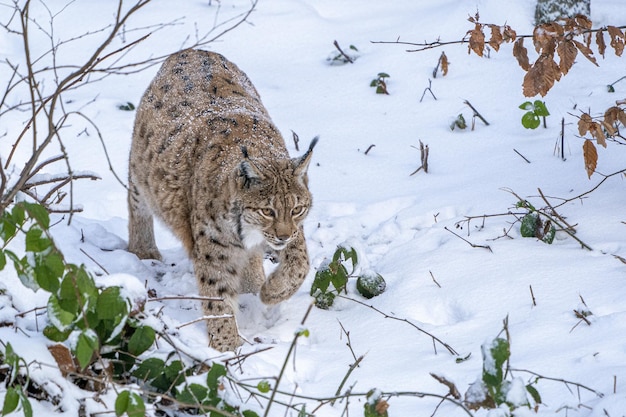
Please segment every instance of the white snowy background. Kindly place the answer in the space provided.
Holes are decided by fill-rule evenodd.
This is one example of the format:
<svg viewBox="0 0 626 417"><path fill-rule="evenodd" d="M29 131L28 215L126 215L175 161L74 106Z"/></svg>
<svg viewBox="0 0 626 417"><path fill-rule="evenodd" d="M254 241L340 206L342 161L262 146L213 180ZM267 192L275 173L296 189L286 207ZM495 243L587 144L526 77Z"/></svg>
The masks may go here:
<svg viewBox="0 0 626 417"><path fill-rule="evenodd" d="M450 345L464 362L406 322L390 319L363 305L341 298L327 311L314 308L304 324L311 336L300 339L280 388L313 397L332 397L356 355L366 355L344 386L360 393L373 389L446 394L448 390L428 374L435 373L453 381L462 393L482 374L481 345L499 335L506 317L511 338L511 367L586 385L604 396L557 381L541 380L536 386L543 399L537 414L575 417L626 416L626 267L615 255L626 258L625 185L623 176L613 176L584 198L567 203L558 209L592 251L560 232L551 246L532 238L522 238L513 216L489 217L455 228L464 217L508 213L518 200L507 189L543 208L538 188L555 204L590 190L604 178L599 173L587 179L576 124L581 111L599 115L626 95L626 82L616 84L614 94L605 87L626 74L626 61L609 49L597 68L580 55L570 72L543 98L550 112L546 129L527 130L520 124L523 70L518 66L509 43L486 58L468 55L466 43L409 54L406 46L370 43L374 41L451 41L461 39L472 26L466 19L478 11L482 22L510 25L519 34L532 34L534 0L451 1L261 0L247 22L207 47L226 55L250 76L293 156L298 155L290 136L296 131L303 149L316 134L320 136L308 174L315 203L304 225L313 269L296 296L270 309L251 295L241 296L240 331L247 340L240 353L272 348L247 358L242 367L231 370L237 378L275 378L312 299L309 294L316 267L332 255L338 244L347 242L358 250L361 268L375 270L387 280L387 292L368 301L358 295L351 279L348 295L391 316L409 321ZM63 132L74 170L96 172L102 180L76 182L73 199L84 209L70 223L59 221L51 231L69 262L85 263L103 285L125 285L138 296L153 288L159 296L198 294L191 267L179 242L162 225L157 225L157 240L165 261L161 264L140 260L126 251L127 229L126 191L110 171L100 142L91 125L76 123ZM64 96L66 109L81 109L101 130L115 172L125 181L134 113L116 108L127 101L136 104L158 68L154 66L137 74L110 77ZM175 1L155 0L127 23L126 42L136 38L131 29L179 20L153 35L126 58L135 60L174 52L197 33L212 26L219 6L219 20L244 12L251 4L245 0ZM88 412L111 411L115 392L104 393L100 403L62 379L40 333L46 318L28 314L15 318L15 311L3 310L16 325L0 328L0 340L11 343L28 362L35 359L47 365L30 370L34 378L47 379L61 392L63 412L44 402L35 404L35 415L77 415L79 401L85 400ZM70 2L57 17L55 37L66 38L109 24L116 2ZM47 292L26 290L9 267L0 273L0 282L21 312L46 305ZM146 303L172 329L202 315L199 304L185 300ZM201 358L225 358L209 348L203 323L182 327L177 335L182 348ZM626 24L626 9L622 0L592 0L593 27ZM390 416L431 416L440 400L434 398L391 397ZM625 148L610 142L607 149L599 148L598 172L606 175L626 168ZM81 62L98 39L87 38L58 51L63 63ZM334 51L334 39L344 48L354 44L361 54L354 64L331 66L325 58ZM461 112L471 124L472 112L463 102L467 99L491 125L476 121L474 129L450 131L450 124ZM1 58L18 60L24 51L16 38L2 33L0 40ZM429 172L410 175L420 164L419 140L430 147ZM369 83L380 72L387 72L389 96L377 95ZM432 71L444 50L450 62L449 75L433 78ZM342 416L345 402L319 408L317 416ZM32 3L33 17L45 26L50 18L39 2ZM435 415L460 416L466 412L445 402ZM563 117L565 121L565 161L556 152ZM350 415L362 415L363 398L350 400ZM16 131L23 121L4 118L1 130ZM0 154L5 160L13 137L0 137ZM573 310L590 310L589 325L577 319ZM66 1L45 1L54 13L62 11ZM32 47L47 49L46 36L33 34L41 40ZM419 101L431 79L436 100L428 93ZM519 371L513 374L530 383L533 375ZM271 415L296 415L276 406ZM474 243L492 248L472 247L451 231ZM501 414L480 409L476 416ZM517 415L536 415L532 410L519 410ZM262 413L258 402L245 405ZM531 42L527 42L532 61L535 57ZM107 274L82 250L107 270Z"/></svg>

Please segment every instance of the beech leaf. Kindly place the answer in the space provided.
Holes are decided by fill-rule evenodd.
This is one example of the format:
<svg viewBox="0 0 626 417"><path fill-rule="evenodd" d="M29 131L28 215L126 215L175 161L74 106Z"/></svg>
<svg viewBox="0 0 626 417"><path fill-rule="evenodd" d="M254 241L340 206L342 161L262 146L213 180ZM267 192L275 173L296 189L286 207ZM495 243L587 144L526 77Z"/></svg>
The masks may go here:
<svg viewBox="0 0 626 417"><path fill-rule="evenodd" d="M595 146L591 140L587 139L583 145L583 154L585 166L589 179L595 171L597 163L598 156L597 151Z"/></svg>
<svg viewBox="0 0 626 417"><path fill-rule="evenodd" d="M559 56L560 60L559 65L560 71L565 75L567 74L574 63L578 50L575 44L571 41L563 41L558 44L557 48L557 52Z"/></svg>
<svg viewBox="0 0 626 417"><path fill-rule="evenodd" d="M520 38L515 41L513 48L513 56L517 59L518 63L523 70L528 71L531 66L528 59L527 50L523 44L524 38Z"/></svg>

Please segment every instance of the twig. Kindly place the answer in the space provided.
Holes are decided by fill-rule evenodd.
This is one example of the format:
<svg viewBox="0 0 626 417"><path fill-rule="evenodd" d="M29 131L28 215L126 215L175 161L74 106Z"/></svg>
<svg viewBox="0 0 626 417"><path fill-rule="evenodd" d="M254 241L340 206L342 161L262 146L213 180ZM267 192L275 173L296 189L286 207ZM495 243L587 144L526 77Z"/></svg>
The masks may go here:
<svg viewBox="0 0 626 417"><path fill-rule="evenodd" d="M429 270L429 272L434 283L440 288L442 288L440 284L438 283L433 274L432 271Z"/></svg>
<svg viewBox="0 0 626 417"><path fill-rule="evenodd" d="M535 297L533 292L532 285L530 285L529 288L530 288L530 292L532 300L532 302L533 306L537 306Z"/></svg>
<svg viewBox="0 0 626 417"><path fill-rule="evenodd" d="M364 153L365 155L369 155L368 154L372 148L373 148L377 145L374 144L371 144L366 150Z"/></svg>
<svg viewBox="0 0 626 417"><path fill-rule="evenodd" d="M530 164L532 162L528 160L528 159L515 149L513 149L515 153L516 153L521 157L528 163Z"/></svg>
<svg viewBox="0 0 626 417"><path fill-rule="evenodd" d="M448 380L444 377L438 375L431 372L430 375L436 380L449 388L449 395L450 395L456 399L461 399L461 395L458 390L454 383Z"/></svg>
<svg viewBox="0 0 626 417"><path fill-rule="evenodd" d="M199 301L203 301L220 302L225 300L220 297L215 297L193 296L163 296L165 297L148 298L147 302L157 302L169 300L186 300Z"/></svg>
<svg viewBox="0 0 626 417"><path fill-rule="evenodd" d="M209 320L226 319L230 319L234 317L232 314L223 314L221 315L209 315L203 316L193 320L189 321L178 326L176 326L176 329L180 329L187 326L194 324L201 321Z"/></svg>
<svg viewBox="0 0 626 417"><path fill-rule="evenodd" d="M471 247L476 248L482 248L487 249L491 252L493 253L492 249L487 245L481 245L475 244L467 240L461 236L449 229L448 230L447 225L444 229L456 236L470 245Z"/></svg>
<svg viewBox="0 0 626 417"><path fill-rule="evenodd" d="M344 52L339 45L336 39L333 43L333 44L337 49L341 55L345 58L347 62L352 63L354 63L353 59L345 53Z"/></svg>
<svg viewBox="0 0 626 417"><path fill-rule="evenodd" d="M110 275L106 268L105 268L97 261L82 248L80 248L80 251L84 254L91 260L99 267L108 275Z"/></svg>
<svg viewBox="0 0 626 417"><path fill-rule="evenodd" d="M437 100L437 99L433 92L431 88L432 86L432 82L429 78L429 86L425 88L422 95L420 99L420 103L422 102L425 95L427 91L430 92L430 93L435 100ZM437 69L436 67L435 72Z"/></svg>
<svg viewBox="0 0 626 417"><path fill-rule="evenodd" d="M550 380L551 381L560 382L566 385L573 385L577 387L591 392L600 398L604 397L604 394L600 392L582 384L566 380L565 379L548 377L534 372L529 370L523 369L512 368L511 371L518 372L523 372L528 373L537 377L540 379Z"/></svg>
<svg viewBox="0 0 626 417"><path fill-rule="evenodd" d="M338 297L354 302L370 309L376 312L386 318L406 323L420 332L428 336L433 340L433 344L438 343L445 347L448 352L458 357L458 352L449 345L430 333L424 330L412 322L405 318L399 318L388 314L382 311L371 305L369 305L359 300L348 297L342 295L338 295ZM437 353L436 346L435 348L435 353Z"/></svg>
<svg viewBox="0 0 626 417"><path fill-rule="evenodd" d="M575 240L584 248L591 251L593 250L590 246L583 242L582 240L575 236L574 232L575 232L574 228L567 223L556 211L554 207L550 204L539 188L538 190L541 196L544 201L552 211L552 215L548 214L544 211L541 211L541 213L558 226L571 237ZM564 225L560 224L561 221Z"/></svg>
<svg viewBox="0 0 626 417"><path fill-rule="evenodd" d="M478 117L485 125L489 126L489 124L486 120L476 109L468 100L464 100L464 104L468 105L472 110L474 112L474 116Z"/></svg>

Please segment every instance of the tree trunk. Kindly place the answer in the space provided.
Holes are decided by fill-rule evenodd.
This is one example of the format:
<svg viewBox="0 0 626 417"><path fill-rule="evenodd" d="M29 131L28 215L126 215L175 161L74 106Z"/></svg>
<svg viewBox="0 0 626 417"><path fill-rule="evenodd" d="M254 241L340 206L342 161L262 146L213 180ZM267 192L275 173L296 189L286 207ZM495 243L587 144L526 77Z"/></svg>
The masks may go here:
<svg viewBox="0 0 626 417"><path fill-rule="evenodd" d="M535 24L540 24L550 22L562 17L573 17L578 14L581 14L590 17L590 4L591 0L537 0L535 15Z"/></svg>

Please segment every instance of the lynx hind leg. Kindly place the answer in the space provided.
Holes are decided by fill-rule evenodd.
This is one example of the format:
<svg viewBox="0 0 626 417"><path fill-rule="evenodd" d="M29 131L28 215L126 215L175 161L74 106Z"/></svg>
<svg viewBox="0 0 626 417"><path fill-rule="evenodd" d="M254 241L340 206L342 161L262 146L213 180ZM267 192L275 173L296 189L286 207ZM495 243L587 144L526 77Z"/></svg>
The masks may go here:
<svg viewBox="0 0 626 417"><path fill-rule="evenodd" d="M270 275L261 288L260 295L261 301L266 304L276 304L291 297L300 287L309 271L309 261L302 229L300 229L297 237L284 249L278 252L278 259L279 265Z"/></svg>
<svg viewBox="0 0 626 417"><path fill-rule="evenodd" d="M243 270L241 276L241 280L239 293L243 294L247 293L258 294L266 278L263 267L263 253L260 251L255 251L249 255L247 266Z"/></svg>
<svg viewBox="0 0 626 417"><path fill-rule="evenodd" d="M150 259L161 260L161 256L156 245L154 234L153 215L134 184L130 183L128 197L129 215L129 241L128 250L136 255L141 259Z"/></svg>

